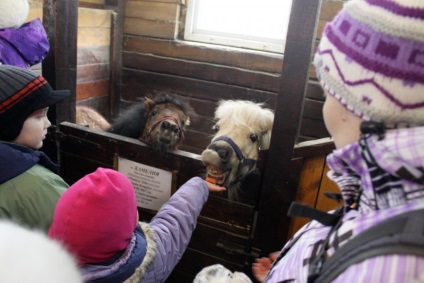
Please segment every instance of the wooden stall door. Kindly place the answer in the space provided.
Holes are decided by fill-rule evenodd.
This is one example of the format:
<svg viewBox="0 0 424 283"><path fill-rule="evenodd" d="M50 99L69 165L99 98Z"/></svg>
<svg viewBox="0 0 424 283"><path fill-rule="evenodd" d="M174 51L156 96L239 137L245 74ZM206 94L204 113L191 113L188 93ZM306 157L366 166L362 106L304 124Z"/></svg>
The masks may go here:
<svg viewBox="0 0 424 283"><path fill-rule="evenodd" d="M99 167L112 168L118 169L115 162L117 156L145 165L167 171L173 174L173 189L177 189L189 179L195 176L201 176L206 171L199 155L183 151L174 151L161 155L152 148L137 140L103 132L98 132L71 123L65 122L60 125L59 137L61 164L61 174L64 179L71 184L85 175L94 171ZM252 237L255 225L256 213L255 206L230 201L216 193L211 195L202 210L188 248L167 282L191 282L196 274L204 267L212 264L219 263L231 269L248 273L250 269L250 264L255 257L259 256L259 251L252 248ZM147 210L139 207L140 220L148 221L155 215L156 211Z"/></svg>

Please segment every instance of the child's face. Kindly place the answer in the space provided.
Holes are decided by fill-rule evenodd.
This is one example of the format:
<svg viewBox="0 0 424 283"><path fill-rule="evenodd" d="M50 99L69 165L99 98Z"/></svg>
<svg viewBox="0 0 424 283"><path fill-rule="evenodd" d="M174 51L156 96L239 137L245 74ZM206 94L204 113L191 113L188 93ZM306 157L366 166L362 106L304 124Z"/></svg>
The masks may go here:
<svg viewBox="0 0 424 283"><path fill-rule="evenodd" d="M37 110L30 115L25 121L22 128L20 133L14 141L15 143L27 146L32 148L37 149L41 148L43 144L43 140L45 139L47 133L47 129L51 126L51 124L47 117L48 107Z"/></svg>
<svg viewBox="0 0 424 283"><path fill-rule="evenodd" d="M342 104L332 96L327 94L323 108L323 116L326 127L331 136L334 140L335 146L336 148L340 148L344 146L359 140L360 136L360 124L362 120L342 106Z"/></svg>

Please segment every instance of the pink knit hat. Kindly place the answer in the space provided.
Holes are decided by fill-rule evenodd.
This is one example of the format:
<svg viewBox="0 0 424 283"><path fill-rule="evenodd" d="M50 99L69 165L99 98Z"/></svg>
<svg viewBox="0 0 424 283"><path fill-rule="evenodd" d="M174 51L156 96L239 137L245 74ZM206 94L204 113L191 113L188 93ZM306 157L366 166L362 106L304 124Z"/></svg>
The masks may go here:
<svg viewBox="0 0 424 283"><path fill-rule="evenodd" d="M107 260L126 248L136 227L137 207L133 185L125 175L114 170L102 168L98 168L95 172L87 175L75 183L61 196L56 207L53 222L49 231L49 236L62 242L78 259L80 265L91 263L99 263Z"/></svg>

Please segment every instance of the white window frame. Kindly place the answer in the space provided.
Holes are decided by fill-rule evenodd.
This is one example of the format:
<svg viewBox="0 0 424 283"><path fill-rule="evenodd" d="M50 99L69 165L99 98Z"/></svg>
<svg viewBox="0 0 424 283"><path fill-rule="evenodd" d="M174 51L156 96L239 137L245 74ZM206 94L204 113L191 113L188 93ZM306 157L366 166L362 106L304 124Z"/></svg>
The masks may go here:
<svg viewBox="0 0 424 283"><path fill-rule="evenodd" d="M285 22L286 20L285 34L282 35L283 39L276 39L254 36L236 34L206 30L203 30L197 27L200 6L199 2L204 0L188 0L184 37L184 40L214 44L237 47L257 50L278 53L284 53L284 50L287 32L289 20L290 12L287 12ZM256 5L261 2L260 1L255 1ZM278 0L281 1L291 1L289 0ZM225 10L225 7L221 8Z"/></svg>

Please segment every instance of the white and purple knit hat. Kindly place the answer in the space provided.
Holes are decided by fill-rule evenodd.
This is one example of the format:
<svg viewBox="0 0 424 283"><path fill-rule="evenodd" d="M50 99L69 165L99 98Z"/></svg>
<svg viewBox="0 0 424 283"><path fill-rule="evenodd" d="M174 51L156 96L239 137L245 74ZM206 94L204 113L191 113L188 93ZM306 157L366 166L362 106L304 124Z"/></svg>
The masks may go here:
<svg viewBox="0 0 424 283"><path fill-rule="evenodd" d="M332 22L327 24L314 59L314 63L320 83L327 93L333 96L338 100L349 110L364 120L380 122L384 122L391 126L413 126L424 125L424 0L352 0L347 2Z"/></svg>

